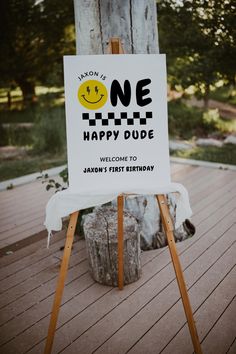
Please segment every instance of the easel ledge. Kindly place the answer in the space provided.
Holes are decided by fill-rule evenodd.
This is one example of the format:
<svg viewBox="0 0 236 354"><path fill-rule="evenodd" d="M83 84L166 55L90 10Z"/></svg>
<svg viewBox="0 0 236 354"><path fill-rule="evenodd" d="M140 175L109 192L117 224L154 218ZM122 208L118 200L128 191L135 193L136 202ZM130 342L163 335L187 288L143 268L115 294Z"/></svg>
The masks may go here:
<svg viewBox="0 0 236 354"><path fill-rule="evenodd" d="M181 296L184 308L195 353L202 354L202 352L195 324L183 274L176 247L173 231L174 229L166 198L164 195L156 195L157 200L160 210L162 220L167 239L168 244ZM57 321L66 278L71 251L74 238L74 235L79 213L79 210L70 215L70 219L66 237L66 241L59 275L53 304L44 354L50 354L52 350ZM124 195L119 195L117 199L117 212L118 256L118 286L121 291L123 287L123 217ZM111 38L108 45L108 54L125 54L119 38Z"/></svg>

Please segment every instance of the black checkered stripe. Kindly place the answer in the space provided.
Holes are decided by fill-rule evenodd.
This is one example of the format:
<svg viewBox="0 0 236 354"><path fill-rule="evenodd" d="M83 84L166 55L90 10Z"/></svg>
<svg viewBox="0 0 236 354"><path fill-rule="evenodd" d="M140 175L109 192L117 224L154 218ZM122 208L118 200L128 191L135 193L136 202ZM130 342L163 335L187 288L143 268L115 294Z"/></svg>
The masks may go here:
<svg viewBox="0 0 236 354"><path fill-rule="evenodd" d="M114 121L114 125L119 126L123 124L124 121L128 125L134 125L136 121L139 121L140 126L141 125L146 125L148 119L152 118L152 112L145 112L145 117L141 117L140 112L133 112L132 118L128 116L127 112L121 112L120 114L120 118L116 117L114 112L108 112L106 116L107 117L103 117L102 113L95 113L91 114L92 116L91 118L90 113L82 113L82 118L83 120L87 120L89 122L89 126L96 126L96 121L100 121L102 126L107 126L111 123L108 122Z"/></svg>

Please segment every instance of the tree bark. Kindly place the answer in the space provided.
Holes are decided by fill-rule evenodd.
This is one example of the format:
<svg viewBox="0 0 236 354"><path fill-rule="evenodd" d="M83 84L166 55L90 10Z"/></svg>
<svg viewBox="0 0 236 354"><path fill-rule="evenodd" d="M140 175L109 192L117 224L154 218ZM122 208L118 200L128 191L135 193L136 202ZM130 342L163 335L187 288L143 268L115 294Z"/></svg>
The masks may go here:
<svg viewBox="0 0 236 354"><path fill-rule="evenodd" d="M11 96L11 90L9 89L7 93L7 103L9 111L11 108L11 101L12 103Z"/></svg>
<svg viewBox="0 0 236 354"><path fill-rule="evenodd" d="M206 111L209 107L209 101L210 89L210 85L211 84L207 83L205 85L205 91L203 99L204 103L204 108Z"/></svg>
<svg viewBox="0 0 236 354"><path fill-rule="evenodd" d="M74 0L76 35L76 42L77 54L105 54L107 48L108 42L111 37L120 37L125 53L129 54L148 53L153 54L159 52L158 42L156 8L156 2L152 0L139 1L135 0L96 0L92 1L88 0Z"/></svg>
<svg viewBox="0 0 236 354"><path fill-rule="evenodd" d="M117 286L118 272L118 264L117 260L118 254L117 219L117 208L111 207L101 207L95 209L92 214L87 214L84 218L84 231L91 274L94 280L105 285ZM124 250L123 254L124 266L124 284L128 284L138 280L141 275L141 256L139 226L137 220L128 212L124 210L123 216L124 232Z"/></svg>
<svg viewBox="0 0 236 354"><path fill-rule="evenodd" d="M19 78L18 83L22 92L23 97L23 101L26 102L34 102L36 94L35 93L35 85L30 81L26 79L20 79Z"/></svg>

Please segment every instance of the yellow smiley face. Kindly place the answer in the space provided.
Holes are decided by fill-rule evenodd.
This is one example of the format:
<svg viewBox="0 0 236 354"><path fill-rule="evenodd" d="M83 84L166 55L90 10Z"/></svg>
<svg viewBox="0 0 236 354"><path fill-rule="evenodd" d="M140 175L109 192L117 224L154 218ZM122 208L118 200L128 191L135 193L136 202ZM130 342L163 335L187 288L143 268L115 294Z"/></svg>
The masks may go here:
<svg viewBox="0 0 236 354"><path fill-rule="evenodd" d="M81 84L81 85L78 90L78 98L81 105L88 109L93 110L101 108L106 102L107 100L107 90L105 86L100 82L96 80L89 80Z"/></svg>

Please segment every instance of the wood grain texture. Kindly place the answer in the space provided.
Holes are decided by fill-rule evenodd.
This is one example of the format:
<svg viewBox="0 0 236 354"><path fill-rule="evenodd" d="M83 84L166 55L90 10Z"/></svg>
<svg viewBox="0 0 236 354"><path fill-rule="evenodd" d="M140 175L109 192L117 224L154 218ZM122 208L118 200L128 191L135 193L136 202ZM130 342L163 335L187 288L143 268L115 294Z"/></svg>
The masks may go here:
<svg viewBox="0 0 236 354"><path fill-rule="evenodd" d="M76 33L76 50L77 54L89 55L92 54L103 54L102 39L100 23L100 9L99 7L100 1L96 0L74 0L75 25Z"/></svg>
<svg viewBox="0 0 236 354"><path fill-rule="evenodd" d="M120 290L122 290L124 285L124 214L124 199L123 195L119 195L117 199L117 226L118 246L118 286ZM139 253L140 244L138 242L138 247L135 247L135 251ZM128 256L129 258L128 263L132 263L131 259L130 258L131 254L132 253L128 252ZM140 266L137 272L134 273L139 274L142 272L140 271L141 265L139 261ZM140 239L137 233L137 241Z"/></svg>
<svg viewBox="0 0 236 354"><path fill-rule="evenodd" d="M124 48L125 53L130 54L132 53L132 39L131 30L130 1L124 0L107 0L103 1L100 1L100 4L101 34L103 46L103 52L105 52L110 38L115 37L119 37Z"/></svg>
<svg viewBox="0 0 236 354"><path fill-rule="evenodd" d="M77 54L105 54L110 38L115 37L119 37L126 53L131 54L133 53L138 54L142 53L153 54L159 52L157 26L156 3L154 0L139 1L135 0L96 0L92 1L86 0L74 0L76 32L76 38Z"/></svg>
<svg viewBox="0 0 236 354"><path fill-rule="evenodd" d="M157 26L157 21L156 2L152 0L140 1L135 0L131 0L131 13L132 25L131 29L132 33L132 52L135 54L155 54L159 53L158 37Z"/></svg>
<svg viewBox="0 0 236 354"><path fill-rule="evenodd" d="M140 243L139 227L136 219L129 213L123 210L123 197L119 197L118 204L118 208L110 207L104 207L98 208L84 218L84 231L91 274L94 280L104 285L117 286L121 289L123 288L123 283L128 284L138 280L141 274Z"/></svg>

